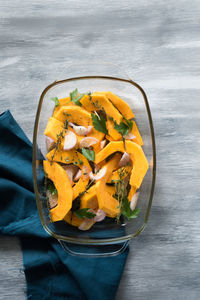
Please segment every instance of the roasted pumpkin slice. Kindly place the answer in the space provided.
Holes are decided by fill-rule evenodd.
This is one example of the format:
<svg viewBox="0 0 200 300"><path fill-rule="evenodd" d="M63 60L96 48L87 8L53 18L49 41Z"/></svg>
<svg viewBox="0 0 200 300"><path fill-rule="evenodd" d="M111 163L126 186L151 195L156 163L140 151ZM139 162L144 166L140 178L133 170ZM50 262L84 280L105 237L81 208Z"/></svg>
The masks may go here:
<svg viewBox="0 0 200 300"><path fill-rule="evenodd" d="M123 167L122 167L114 171L108 180L107 184L108 183L113 183L111 182L116 181L122 179L123 179L128 176L131 172L132 168L131 166L125 166Z"/></svg>
<svg viewBox="0 0 200 300"><path fill-rule="evenodd" d="M72 187L66 172L65 171L60 165L55 162L50 163L49 161L43 161L43 165L45 173L46 173L48 178L53 182L57 190L58 194L58 205L50 210L50 214L52 222L54 222L62 220L72 207L72 200L73 194Z"/></svg>
<svg viewBox="0 0 200 300"><path fill-rule="evenodd" d="M109 120L109 116L119 124L123 119L122 115L119 112L108 99L104 94L98 93L94 93L90 96L86 95L82 97L80 101L85 108L86 109L91 112L97 110L104 110L108 118L107 122L106 123L109 135L115 140L117 140L121 138L121 136L114 127L114 125L113 121Z"/></svg>
<svg viewBox="0 0 200 300"><path fill-rule="evenodd" d="M67 120L70 122L78 124L78 125L87 127L89 126L93 126L92 122L91 115L89 112L82 108L76 105L72 106L68 105L70 106L61 106L57 112L56 111L55 118L58 120L63 123ZM98 131L93 128L91 132L88 136L94 137L101 141L104 137L104 133Z"/></svg>
<svg viewBox="0 0 200 300"><path fill-rule="evenodd" d="M82 154L75 150L64 151L56 151L56 153L54 149L53 150L49 152L46 156L48 160L52 160L55 161L64 163L68 164L72 164L72 163L78 166L79 166L82 171L82 175L78 182L74 184L73 189L72 187L73 193L73 199L75 199L78 195L84 191L89 181L88 175L83 175L85 174L85 170L83 169L87 168L88 172L92 171L92 170L88 161Z"/></svg>
<svg viewBox="0 0 200 300"><path fill-rule="evenodd" d="M112 194L107 191L107 187L106 183L109 177L111 176L112 172L117 166L121 157L120 154L116 154L112 159L105 164L106 168L107 166L107 171L104 177L100 180L96 182L96 191L98 202L99 208L103 210L106 214L109 218L110 217L114 218L119 212L119 204L118 200L113 197Z"/></svg>
<svg viewBox="0 0 200 300"><path fill-rule="evenodd" d="M80 101L87 111L104 110L107 116L111 117L118 123L120 123L121 122L123 117L122 116L119 112L108 99L106 96L100 93L94 93L90 96L86 95L82 97L82 98Z"/></svg>
<svg viewBox="0 0 200 300"><path fill-rule="evenodd" d="M142 147L135 143L130 141L126 141L125 144L127 153L129 153L132 161L133 163L133 168L131 174L130 181L130 185L134 186L138 189L140 186L149 167L149 165L146 157L143 151Z"/></svg>
<svg viewBox="0 0 200 300"><path fill-rule="evenodd" d="M134 118L134 115L130 107L127 102L126 102L116 95L109 91L104 93L106 96L119 111L125 118L130 119Z"/></svg>
<svg viewBox="0 0 200 300"><path fill-rule="evenodd" d="M98 203L96 191L96 184L93 185L93 186L89 188L85 194L81 197L80 204L80 208L89 208L94 209L94 210L98 208ZM108 193L112 195L115 194L115 187L113 186L105 185L105 189Z"/></svg>
<svg viewBox="0 0 200 300"><path fill-rule="evenodd" d="M44 132L45 135L51 138L56 142L57 140L57 136L62 132L63 132L63 136L64 136L65 130L63 124L63 123L56 119L52 117L50 117L48 121L47 125Z"/></svg>
<svg viewBox="0 0 200 300"><path fill-rule="evenodd" d="M135 186L131 186L131 188L128 195L128 199L130 202L133 196L136 192L136 187Z"/></svg>
<svg viewBox="0 0 200 300"><path fill-rule="evenodd" d="M106 185L105 188L106 191L113 196L115 193L115 186L112 186Z"/></svg>
<svg viewBox="0 0 200 300"><path fill-rule="evenodd" d="M139 188L146 173L148 169L148 162L144 153L141 147L137 144L131 141L125 141L125 146L123 142L124 141L118 141L116 142L111 142L103 149L98 153L97 154L95 158L95 163L97 164L101 161L105 159L110 155L118 151L121 152L126 152L131 155L130 156L133 164L133 168L131 172L130 182L130 186L131 184L137 188Z"/></svg>
<svg viewBox="0 0 200 300"><path fill-rule="evenodd" d="M89 112L79 106L71 105L73 106L61 106L55 115L55 118L64 123L66 119L70 122L87 127L90 125L92 125L91 116Z"/></svg>
<svg viewBox="0 0 200 300"><path fill-rule="evenodd" d="M71 101L71 97L65 97L67 98L62 98L58 100L59 103L57 104L59 105L54 108L53 116L54 118L56 113L57 113L61 106L75 105L74 102Z"/></svg>
<svg viewBox="0 0 200 300"><path fill-rule="evenodd" d="M69 211L69 213L65 216L64 221L65 221L73 226L78 227L80 226L83 221L83 219L78 218L74 213L73 215L72 211Z"/></svg>
<svg viewBox="0 0 200 300"><path fill-rule="evenodd" d="M124 153L125 151L125 146L123 142L124 141L112 141L106 145L95 157L95 163L97 164L108 157L110 155L118 151Z"/></svg>
<svg viewBox="0 0 200 300"><path fill-rule="evenodd" d="M96 193L96 185L94 184L93 186L89 188L81 198L80 202L80 206L81 210L82 208L86 208L97 209L98 207L98 203Z"/></svg>
<svg viewBox="0 0 200 300"><path fill-rule="evenodd" d="M108 119L106 122L107 130L108 128L108 133L110 136L114 141L121 140L122 138L121 134L114 128L115 125L113 121Z"/></svg>

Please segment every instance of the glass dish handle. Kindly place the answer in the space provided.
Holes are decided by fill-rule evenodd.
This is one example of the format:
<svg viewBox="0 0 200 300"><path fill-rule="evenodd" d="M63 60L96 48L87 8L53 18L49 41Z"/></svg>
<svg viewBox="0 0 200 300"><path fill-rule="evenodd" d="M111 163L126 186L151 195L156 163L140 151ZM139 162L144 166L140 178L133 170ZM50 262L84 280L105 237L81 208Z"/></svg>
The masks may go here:
<svg viewBox="0 0 200 300"><path fill-rule="evenodd" d="M61 245L65 251L69 254L74 256L87 257L94 257L92 258L101 257L106 257L119 255L125 251L129 244L129 240L119 244L105 245L84 245L68 243L62 240L58 240Z"/></svg>

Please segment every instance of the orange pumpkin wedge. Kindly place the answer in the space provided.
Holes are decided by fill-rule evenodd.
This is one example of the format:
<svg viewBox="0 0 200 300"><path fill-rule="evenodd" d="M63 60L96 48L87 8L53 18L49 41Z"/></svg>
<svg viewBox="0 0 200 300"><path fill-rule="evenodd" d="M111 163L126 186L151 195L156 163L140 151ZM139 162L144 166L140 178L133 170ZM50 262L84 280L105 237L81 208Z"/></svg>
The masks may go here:
<svg viewBox="0 0 200 300"><path fill-rule="evenodd" d="M113 197L111 193L109 193L106 189L106 183L112 172L117 166L121 157L120 154L116 154L112 159L105 164L106 168L107 166L107 171L104 177L100 180L96 182L96 191L98 202L99 208L105 212L107 216L112 218L116 217L119 212L119 204L118 200Z"/></svg>
<svg viewBox="0 0 200 300"><path fill-rule="evenodd" d="M87 110L93 112L91 111L95 111L102 110L103 109L108 117L108 119L106 123L109 135L115 140L117 140L121 138L121 136L115 128L114 130L114 125L113 121L109 120L109 117L111 117L119 124L123 119L122 115L120 113L113 105L104 94L99 93L95 92L97 93L94 93L90 96L86 95L82 97L80 101L85 108Z"/></svg>
<svg viewBox="0 0 200 300"><path fill-rule="evenodd" d="M125 146L123 142L124 141L118 141L114 142L115 141L111 142L103 149L98 153L97 154L95 158L95 163L97 164L101 161L105 159L110 155L118 151L121 152L127 152L130 156L132 161L133 167L132 172L131 170L130 185L136 186L134 187L139 188L146 173L148 169L149 165L145 155L141 147L137 144L131 141L125 141Z"/></svg>
<svg viewBox="0 0 200 300"><path fill-rule="evenodd" d="M45 173L46 173L48 178L53 182L57 190L58 194L58 205L50 210L50 214L52 222L54 222L62 220L72 207L72 202L73 192L71 186L71 184L65 171L60 165L55 162L50 163L49 161L43 161L43 165Z"/></svg>
<svg viewBox="0 0 200 300"><path fill-rule="evenodd" d="M73 199L75 199L81 193L84 191L89 181L88 175L84 175L84 167L88 168L88 172L92 171L92 170L88 161L82 154L75 150L63 151L65 150L57 151L55 152L54 148L53 150L49 152L46 156L48 160L52 160L52 156L53 157L53 161L55 161L67 164L72 164L72 163L78 166L82 171L82 175L78 182L74 184L73 189L72 187L73 193Z"/></svg>
<svg viewBox="0 0 200 300"><path fill-rule="evenodd" d="M64 126L64 124L58 120L52 117L50 117L48 121L47 125L44 132L45 135L51 138L56 142L57 141L57 137L60 133L65 131L63 124ZM65 135L64 133L63 136Z"/></svg>
<svg viewBox="0 0 200 300"><path fill-rule="evenodd" d="M120 179L124 179L126 177L131 173L132 167L130 166L125 166L123 167L122 167L114 171L108 180L107 184L108 183L112 183L112 181L116 181ZM121 178L120 176L121 173Z"/></svg>

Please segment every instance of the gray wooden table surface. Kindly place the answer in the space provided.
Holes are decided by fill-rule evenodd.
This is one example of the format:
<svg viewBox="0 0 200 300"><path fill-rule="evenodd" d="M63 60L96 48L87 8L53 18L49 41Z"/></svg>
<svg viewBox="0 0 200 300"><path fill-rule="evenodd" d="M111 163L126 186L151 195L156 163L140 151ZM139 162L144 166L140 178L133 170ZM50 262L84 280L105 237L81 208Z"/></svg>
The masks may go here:
<svg viewBox="0 0 200 300"><path fill-rule="evenodd" d="M51 1L0 0L0 113L9 108L27 135L32 141L33 124L39 95L45 86L55 80L58 73L61 79L67 77L66 67L71 63L88 62L92 59L107 61L119 64L146 90L151 106L155 129L157 148L157 183L149 223L145 231L131 243L131 249L121 282L118 290L117 299L132 300L180 300L185 299L196 300L200 299L200 176L199 168L200 160L200 67L200 0L180 0L100 1L63 0ZM0 299L19 300L25 299L25 280L22 270L22 256L18 239L0 236Z"/></svg>

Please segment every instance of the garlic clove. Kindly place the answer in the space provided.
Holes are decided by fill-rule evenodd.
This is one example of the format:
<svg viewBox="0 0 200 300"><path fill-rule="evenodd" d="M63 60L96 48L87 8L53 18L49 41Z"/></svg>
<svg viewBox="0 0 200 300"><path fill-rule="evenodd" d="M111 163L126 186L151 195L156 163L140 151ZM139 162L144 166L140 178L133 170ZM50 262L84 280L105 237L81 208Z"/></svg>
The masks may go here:
<svg viewBox="0 0 200 300"><path fill-rule="evenodd" d="M96 213L96 217L95 215L94 220L95 222L99 222L103 220L106 216L106 214L103 210L99 209L98 209Z"/></svg>
<svg viewBox="0 0 200 300"><path fill-rule="evenodd" d="M106 144L106 140L102 140L104 141L101 141L100 146L102 150L104 148Z"/></svg>
<svg viewBox="0 0 200 300"><path fill-rule="evenodd" d="M46 144L46 148L49 153L50 149L51 151L52 149L53 148L55 143L53 139L47 136L46 135L46 140L45 138Z"/></svg>
<svg viewBox="0 0 200 300"><path fill-rule="evenodd" d="M136 139L136 135L135 137L132 133L129 133L123 137L125 137L125 139L132 140Z"/></svg>
<svg viewBox="0 0 200 300"><path fill-rule="evenodd" d="M88 126L88 128L84 126L82 126L76 125L70 122L69 121L68 125L71 126L77 135L84 136L91 132L93 128L93 126Z"/></svg>
<svg viewBox="0 0 200 300"><path fill-rule="evenodd" d="M93 137L86 137L84 138L80 141L79 148L88 148L93 145L99 142L99 140Z"/></svg>
<svg viewBox="0 0 200 300"><path fill-rule="evenodd" d="M134 194L131 200L130 205L130 209L133 211L136 207L138 199L140 193L138 192Z"/></svg>
<svg viewBox="0 0 200 300"><path fill-rule="evenodd" d="M67 165L63 166L63 167L67 173L69 179L71 184L73 183L73 178L76 174L78 169L78 167L74 165Z"/></svg>
<svg viewBox="0 0 200 300"><path fill-rule="evenodd" d="M74 132L73 132L69 130L68 130L65 136L64 141L64 145L63 149L66 150L70 150L74 148L76 146L77 142L77 138Z"/></svg>
<svg viewBox="0 0 200 300"><path fill-rule="evenodd" d="M107 167L103 167L103 168L99 170L97 174L94 175L91 171L89 174L89 176L91 180L99 180L104 177L107 171Z"/></svg>
<svg viewBox="0 0 200 300"><path fill-rule="evenodd" d="M78 181L82 175L82 173L80 169L79 169L75 176L74 177L74 181Z"/></svg>

